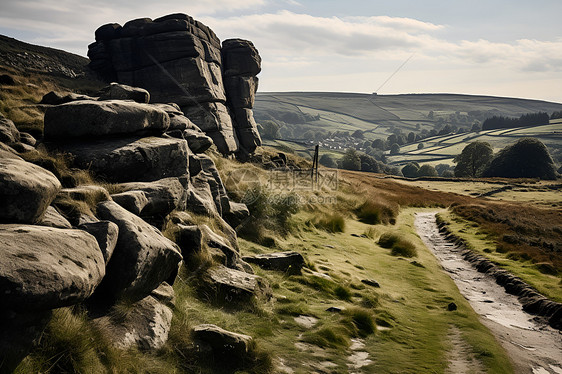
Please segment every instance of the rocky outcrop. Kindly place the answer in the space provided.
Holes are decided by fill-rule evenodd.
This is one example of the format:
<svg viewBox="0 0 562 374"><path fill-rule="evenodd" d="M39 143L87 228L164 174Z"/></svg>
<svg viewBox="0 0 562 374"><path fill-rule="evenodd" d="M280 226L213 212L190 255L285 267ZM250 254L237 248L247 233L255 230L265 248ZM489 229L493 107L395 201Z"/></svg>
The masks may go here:
<svg viewBox="0 0 562 374"><path fill-rule="evenodd" d="M61 188L61 184L52 173L36 165L29 163L9 152L0 150L0 222L11 222L34 223L41 219L46 210L53 200L58 192Z"/></svg>
<svg viewBox="0 0 562 374"><path fill-rule="evenodd" d="M240 151L246 154L254 152L257 147L261 145L261 139L254 119L252 110L258 86L258 80L257 75L261 70L261 58L257 50L250 41L239 39L229 39L222 42L222 50L224 77L224 81L227 99L228 104L233 114L235 128L240 144Z"/></svg>
<svg viewBox="0 0 562 374"><path fill-rule="evenodd" d="M2 257L0 264L0 292L3 306L16 311L47 310L75 304L88 298L105 275L105 264L102 253L95 238L84 231L53 228L49 227L14 224L0 225L0 246Z"/></svg>
<svg viewBox="0 0 562 374"><path fill-rule="evenodd" d="M227 51L221 51L221 42L211 29L186 14L172 14L152 20L147 18L132 20L121 26L114 23L101 26L95 33L96 41L89 46L88 55L91 61L90 67L108 82L114 81L148 90L153 103L176 103L187 117L209 136L222 154L230 154L240 151L238 135L246 152L252 152L260 143L251 110L257 85L256 76L259 72L261 60L257 51L250 42L237 39L227 43ZM223 71L231 92L231 98L227 95L223 81ZM234 124L232 119L235 109L240 109L236 117L241 121ZM223 58L228 61L228 67L223 64Z"/></svg>

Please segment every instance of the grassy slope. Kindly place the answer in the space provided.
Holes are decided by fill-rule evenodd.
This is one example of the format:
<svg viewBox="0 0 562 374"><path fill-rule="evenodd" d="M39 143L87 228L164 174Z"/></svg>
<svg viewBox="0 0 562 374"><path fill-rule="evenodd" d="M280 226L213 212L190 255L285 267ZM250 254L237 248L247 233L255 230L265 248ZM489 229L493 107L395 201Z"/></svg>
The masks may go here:
<svg viewBox="0 0 562 374"><path fill-rule="evenodd" d="M417 261L425 267L415 266L408 260L391 256L388 249L380 248L373 239L350 236L365 233L371 226L352 220L347 220L348 229L342 233L331 234L311 228L302 230L300 234L279 241L281 249L296 250L304 254L319 272L330 276L334 282L324 280L308 271L302 276L286 276L278 272L255 269L273 285L274 300L263 306L259 314L244 312L231 312L213 309L192 298L185 299L180 307L185 309L195 323L215 323L225 328L253 335L264 350L274 352L277 359L298 373L308 373L326 362L334 363L331 373L348 373L347 358L351 353L348 348L352 334L345 331L345 317L325 311L330 305L348 309L361 305L372 311L378 324L387 328L366 338L366 349L372 362L363 372L387 373L442 372L446 366L446 356L449 346L448 330L454 325L459 328L465 341L472 347L475 356L493 373L510 373L509 361L490 333L479 323L477 317L449 277L441 271L437 261L416 236L412 234L414 209L407 209L401 214L396 227L376 226L376 231L380 233L390 230L410 238L419 249ZM300 349L295 346L296 341L316 341L325 329L331 329L342 338L343 342L323 342L324 347ZM242 254L271 252L272 250L241 239ZM310 329L298 325L293 318L300 314L319 318L318 324ZM349 300L342 300L332 292L337 283L349 289L352 295ZM382 288L377 289L361 284L360 279L378 279ZM460 307L456 312L448 312L446 306L453 301ZM302 212L295 219L303 223L311 216Z"/></svg>

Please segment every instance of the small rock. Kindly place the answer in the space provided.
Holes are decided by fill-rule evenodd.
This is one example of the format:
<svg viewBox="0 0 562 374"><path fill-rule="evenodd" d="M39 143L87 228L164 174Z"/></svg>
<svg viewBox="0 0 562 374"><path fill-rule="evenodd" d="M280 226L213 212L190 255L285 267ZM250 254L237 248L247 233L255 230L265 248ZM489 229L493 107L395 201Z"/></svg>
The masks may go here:
<svg viewBox="0 0 562 374"><path fill-rule="evenodd" d="M270 293L266 284L262 278L255 275L228 268L224 266L220 265L208 270L203 278L209 289L214 293L215 301L222 303L228 306L234 306L243 305L249 303L253 297L269 297Z"/></svg>
<svg viewBox="0 0 562 374"><path fill-rule="evenodd" d="M371 279L362 279L361 282L365 284L376 288L380 288L380 284L375 280Z"/></svg>
<svg viewBox="0 0 562 374"><path fill-rule="evenodd" d="M452 302L448 304L447 309L449 311L453 311L457 310L457 305L453 302Z"/></svg>
<svg viewBox="0 0 562 374"><path fill-rule="evenodd" d="M227 360L228 362L222 362L223 365L232 362L242 362L249 352L253 340L251 336L230 332L211 324L203 324L195 327L193 333L194 339L200 344L204 344L209 346L213 354L217 360Z"/></svg>
<svg viewBox="0 0 562 374"><path fill-rule="evenodd" d="M297 252L279 252L277 253L273 253L242 257L244 261L255 264L265 269L282 271L294 274L300 274L301 270L305 263L303 256Z"/></svg>
<svg viewBox="0 0 562 374"><path fill-rule="evenodd" d="M333 313L340 313L344 310L341 308L332 306L332 307L327 308L326 311Z"/></svg>

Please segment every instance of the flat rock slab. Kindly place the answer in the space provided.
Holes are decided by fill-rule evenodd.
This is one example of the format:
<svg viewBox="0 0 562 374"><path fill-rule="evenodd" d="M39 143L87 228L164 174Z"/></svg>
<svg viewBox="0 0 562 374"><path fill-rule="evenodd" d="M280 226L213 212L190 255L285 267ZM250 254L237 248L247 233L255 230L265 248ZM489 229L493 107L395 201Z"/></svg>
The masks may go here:
<svg viewBox="0 0 562 374"><path fill-rule="evenodd" d="M74 156L74 162L77 167L90 170L107 181L117 183L139 181L153 181L169 177L178 177L188 174L188 157L189 153L187 142L181 139L151 137L141 138L136 137L121 139L105 140L57 145L60 150L70 153Z"/></svg>
<svg viewBox="0 0 562 374"><path fill-rule="evenodd" d="M0 222L4 222L11 223L15 222L28 223L35 223L42 217L48 207L54 199L61 188L61 184L53 174L45 169L24 160L7 152L2 151L0 154Z"/></svg>
<svg viewBox="0 0 562 374"><path fill-rule="evenodd" d="M255 264L265 269L299 273L305 263L303 256L299 252L290 251L288 252L283 252L263 254L252 256L244 256L242 259L247 262Z"/></svg>
<svg viewBox="0 0 562 374"><path fill-rule="evenodd" d="M105 275L105 264L102 253L95 238L84 231L63 229L41 226L12 224L8 225L0 225L0 293L3 305L8 305L14 310L47 310L75 304L89 297Z"/></svg>
<svg viewBox="0 0 562 374"><path fill-rule="evenodd" d="M168 280L177 270L182 257L176 244L163 236L161 232L137 216L129 212L113 201L98 203L97 210L100 218L114 222L119 228L119 234L116 247L107 267L107 274L99 288L100 294L109 296L115 299L126 297L132 300L139 300L147 296L163 282Z"/></svg>
<svg viewBox="0 0 562 374"><path fill-rule="evenodd" d="M210 295L215 297L217 301L237 304L250 302L253 297L269 296L269 292L268 288L264 281L261 277L220 265L210 269L205 273L204 280L215 295Z"/></svg>
<svg viewBox="0 0 562 374"><path fill-rule="evenodd" d="M59 141L63 139L73 138L96 137L121 134L129 134L145 130L150 130L158 132L163 132L169 127L170 121L168 114L164 111L155 106L128 101L114 100L102 101L82 100L68 103L48 108L45 114L44 125L44 135L46 140L53 141Z"/></svg>

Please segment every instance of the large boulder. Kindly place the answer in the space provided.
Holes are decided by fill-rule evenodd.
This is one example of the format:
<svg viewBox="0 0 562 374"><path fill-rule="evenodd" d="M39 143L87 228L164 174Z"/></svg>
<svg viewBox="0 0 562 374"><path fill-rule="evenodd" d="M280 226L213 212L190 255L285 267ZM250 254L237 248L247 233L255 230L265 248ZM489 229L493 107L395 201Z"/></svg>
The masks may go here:
<svg viewBox="0 0 562 374"><path fill-rule="evenodd" d="M54 105L59 105L67 103L76 101L91 100L96 100L96 98L86 95L79 94L68 92L63 93L54 91L51 91L43 96L39 104Z"/></svg>
<svg viewBox="0 0 562 374"><path fill-rule="evenodd" d="M225 76L255 76L261 72L261 58L257 50L251 41L240 39L227 39L222 42L222 54Z"/></svg>
<svg viewBox="0 0 562 374"><path fill-rule="evenodd" d="M140 212L141 216L151 216L156 215L165 216L174 209L185 210L187 197L187 192L184 184L187 185L187 180L183 184L178 177L171 177L152 182L133 182L121 184L120 187L127 191L138 191L143 192L147 200L146 204Z"/></svg>
<svg viewBox="0 0 562 374"><path fill-rule="evenodd" d="M174 243L163 236L161 232L137 216L131 213L112 201L98 203L97 212L99 218L116 223L119 228L119 233L117 245L107 266L106 275L98 290L98 295L107 297L114 300L121 298L126 298L130 300L139 300L147 296L157 287L177 272L178 265L182 259L179 247Z"/></svg>
<svg viewBox="0 0 562 374"><path fill-rule="evenodd" d="M153 181L169 177L178 177L188 174L188 160L189 150L185 140L168 138L151 137L143 138L134 137L130 138L100 140L89 142L75 142L68 144L54 144L50 145L74 156L74 162L77 167L90 170L100 177L110 182L116 183L138 181Z"/></svg>
<svg viewBox="0 0 562 374"><path fill-rule="evenodd" d="M218 250L226 257L226 261L225 265L232 268L236 266L240 258L239 252L229 244L227 240L213 231L206 225L201 225L200 228L203 238L203 242L210 248Z"/></svg>
<svg viewBox="0 0 562 374"><path fill-rule="evenodd" d="M45 114L44 123L44 136L47 141L58 141L69 138L83 138L122 134L129 134L146 130L162 133L168 128L170 120L166 112L154 106L127 101L116 100L98 101L84 100L64 104L48 108Z"/></svg>
<svg viewBox="0 0 562 374"><path fill-rule="evenodd" d="M61 185L57 178L50 172L36 165L27 162L9 152L4 151L0 151L0 222L10 222L33 223L38 222L61 188Z"/></svg>
<svg viewBox="0 0 562 374"><path fill-rule="evenodd" d="M144 351L154 351L162 348L167 341L171 325L173 313L172 310L175 298L173 288L164 282L148 296L132 304L129 308L128 312L123 316L117 316L108 315L94 319L94 323L103 331L107 331L107 336L111 339L114 345L122 349L137 348Z"/></svg>
<svg viewBox="0 0 562 374"><path fill-rule="evenodd" d="M45 212L44 216L42 218L38 223L39 225L60 228L71 229L72 227L71 223L63 216L52 206L49 206Z"/></svg>
<svg viewBox="0 0 562 374"><path fill-rule="evenodd" d="M2 297L2 304L15 311L47 310L75 304L88 298L94 291L105 275L105 263L96 239L92 235L80 230L61 229L49 227L14 224L0 225L0 293Z"/></svg>
<svg viewBox="0 0 562 374"><path fill-rule="evenodd" d="M136 215L140 215L141 212L148 203L148 199L143 191L133 190L111 195L112 200L127 210Z"/></svg>

